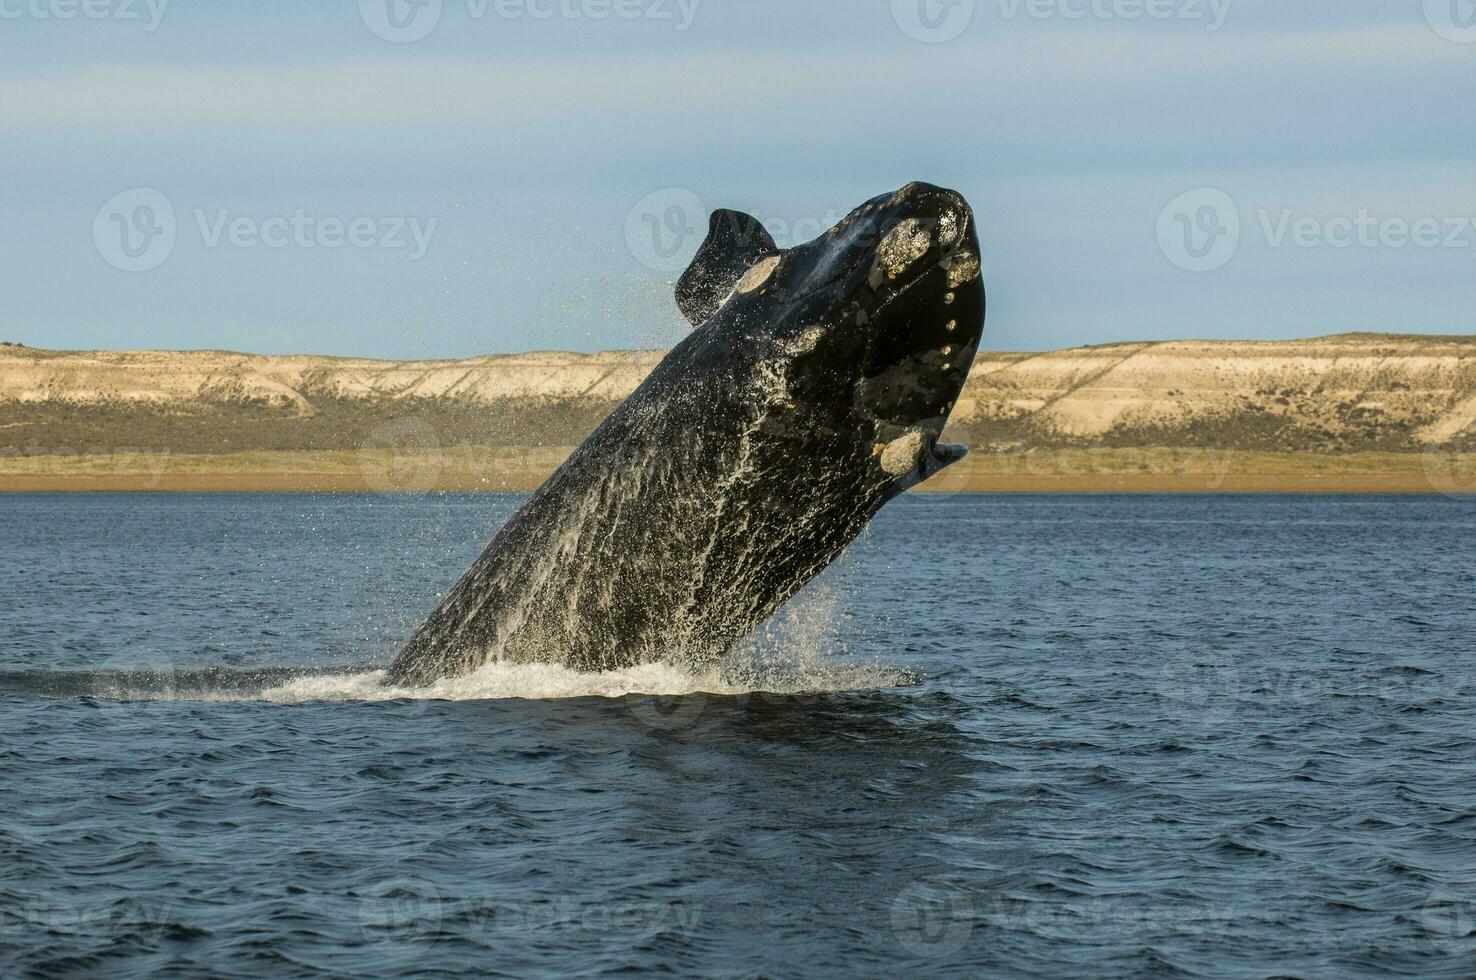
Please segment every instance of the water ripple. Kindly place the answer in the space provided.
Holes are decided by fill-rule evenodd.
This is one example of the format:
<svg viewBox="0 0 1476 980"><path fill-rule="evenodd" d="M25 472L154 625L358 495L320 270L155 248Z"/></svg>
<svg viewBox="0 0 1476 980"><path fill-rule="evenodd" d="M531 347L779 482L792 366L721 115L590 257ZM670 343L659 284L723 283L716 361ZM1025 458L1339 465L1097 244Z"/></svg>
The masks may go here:
<svg viewBox="0 0 1476 980"><path fill-rule="evenodd" d="M9 497L0 585L12 599L0 635L0 791L0 974L121 976L610 973L657 972L733 975L1353 976L1466 977L1476 973L1476 661L1470 612L1472 505L1442 499L937 497L900 500L793 614L728 663L701 677L661 668L594 676L498 666L427 692L386 689L380 671L397 644L517 501L502 497Z"/></svg>

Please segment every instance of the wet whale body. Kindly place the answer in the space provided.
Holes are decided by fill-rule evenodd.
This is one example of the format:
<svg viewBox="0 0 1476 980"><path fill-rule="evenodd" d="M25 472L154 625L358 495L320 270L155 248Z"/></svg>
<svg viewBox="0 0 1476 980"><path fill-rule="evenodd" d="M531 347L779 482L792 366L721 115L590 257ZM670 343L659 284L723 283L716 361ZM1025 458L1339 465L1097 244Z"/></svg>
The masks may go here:
<svg viewBox="0 0 1476 980"><path fill-rule="evenodd" d="M554 663L588 672L662 661L698 668L712 663L840 555L886 502L962 457L966 449L938 442L977 351L986 309L974 215L958 193L919 182L863 204L815 241L782 251L754 217L725 209L712 214L708 236L676 288L678 305L695 328L528 500L407 643L388 671L391 684L421 685L474 670L489 660Z"/></svg>

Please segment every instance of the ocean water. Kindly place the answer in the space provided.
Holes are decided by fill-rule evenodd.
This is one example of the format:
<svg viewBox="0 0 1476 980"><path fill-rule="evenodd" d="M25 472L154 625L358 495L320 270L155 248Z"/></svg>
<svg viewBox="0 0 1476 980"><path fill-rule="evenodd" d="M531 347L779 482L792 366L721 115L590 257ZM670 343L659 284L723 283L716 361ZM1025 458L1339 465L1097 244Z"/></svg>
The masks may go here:
<svg viewBox="0 0 1476 980"><path fill-rule="evenodd" d="M521 499L513 496L0 496L0 974L93 976L698 973L720 976L1473 976L1476 966L1476 502L1441 498L912 496L889 506L850 554L741 651L703 677L660 667L588 677L551 669L494 667L429 692L386 690L378 671Z"/></svg>

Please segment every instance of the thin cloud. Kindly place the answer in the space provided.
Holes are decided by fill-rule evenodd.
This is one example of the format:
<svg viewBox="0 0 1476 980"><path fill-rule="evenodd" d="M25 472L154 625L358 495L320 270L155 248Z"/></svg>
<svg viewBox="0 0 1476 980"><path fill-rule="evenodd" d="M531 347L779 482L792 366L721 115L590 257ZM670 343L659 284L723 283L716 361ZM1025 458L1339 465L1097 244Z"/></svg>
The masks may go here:
<svg viewBox="0 0 1476 980"><path fill-rule="evenodd" d="M1018 30L1012 25L981 40L960 43L937 54L936 91L918 91L921 52L906 48L864 58L865 71L858 71L855 51L821 49L803 58L735 52L646 52L634 57L600 60L384 60L299 68L235 69L105 67L0 81L0 125L21 128L155 129L193 127L391 126L530 121L632 111L647 119L665 113L768 115L782 121L817 100L888 111L930 95L942 106L965 89L972 95L956 107L964 113L972 102L1003 100L1032 78L1047 92L1089 83L1080 96L1097 102L1117 91L1203 85L1207 76L1237 73L1249 84L1264 84L1266 77L1320 76L1420 65L1422 71L1469 70L1469 52L1413 25L1269 35L1131 31L1100 25L1074 30Z"/></svg>

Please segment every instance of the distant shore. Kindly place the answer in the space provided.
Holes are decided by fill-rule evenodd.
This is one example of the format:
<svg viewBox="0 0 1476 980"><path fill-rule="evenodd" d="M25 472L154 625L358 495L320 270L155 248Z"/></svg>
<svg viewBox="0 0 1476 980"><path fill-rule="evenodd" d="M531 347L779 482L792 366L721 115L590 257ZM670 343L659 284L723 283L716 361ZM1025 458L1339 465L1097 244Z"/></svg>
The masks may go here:
<svg viewBox="0 0 1476 980"><path fill-rule="evenodd" d="M0 491L526 492L535 488L636 388L663 356L661 351L529 352L457 360L395 361L303 355L267 356L217 351L54 351L0 344ZM920 488L932 492L1201 493L1472 493L1476 487L1476 337L1347 334L1303 340L1127 342L1038 353L979 352L949 417L943 441L972 445L973 453Z"/></svg>
<svg viewBox="0 0 1476 980"><path fill-rule="evenodd" d="M0 492L316 492L331 493L524 492L536 489L567 455L569 448L458 447L429 451L269 451L213 454L131 453L0 457ZM976 452L919 488L925 492L1004 493L1310 493L1476 494L1476 455L1439 452L1316 454L1150 448L1093 449L1002 453Z"/></svg>

